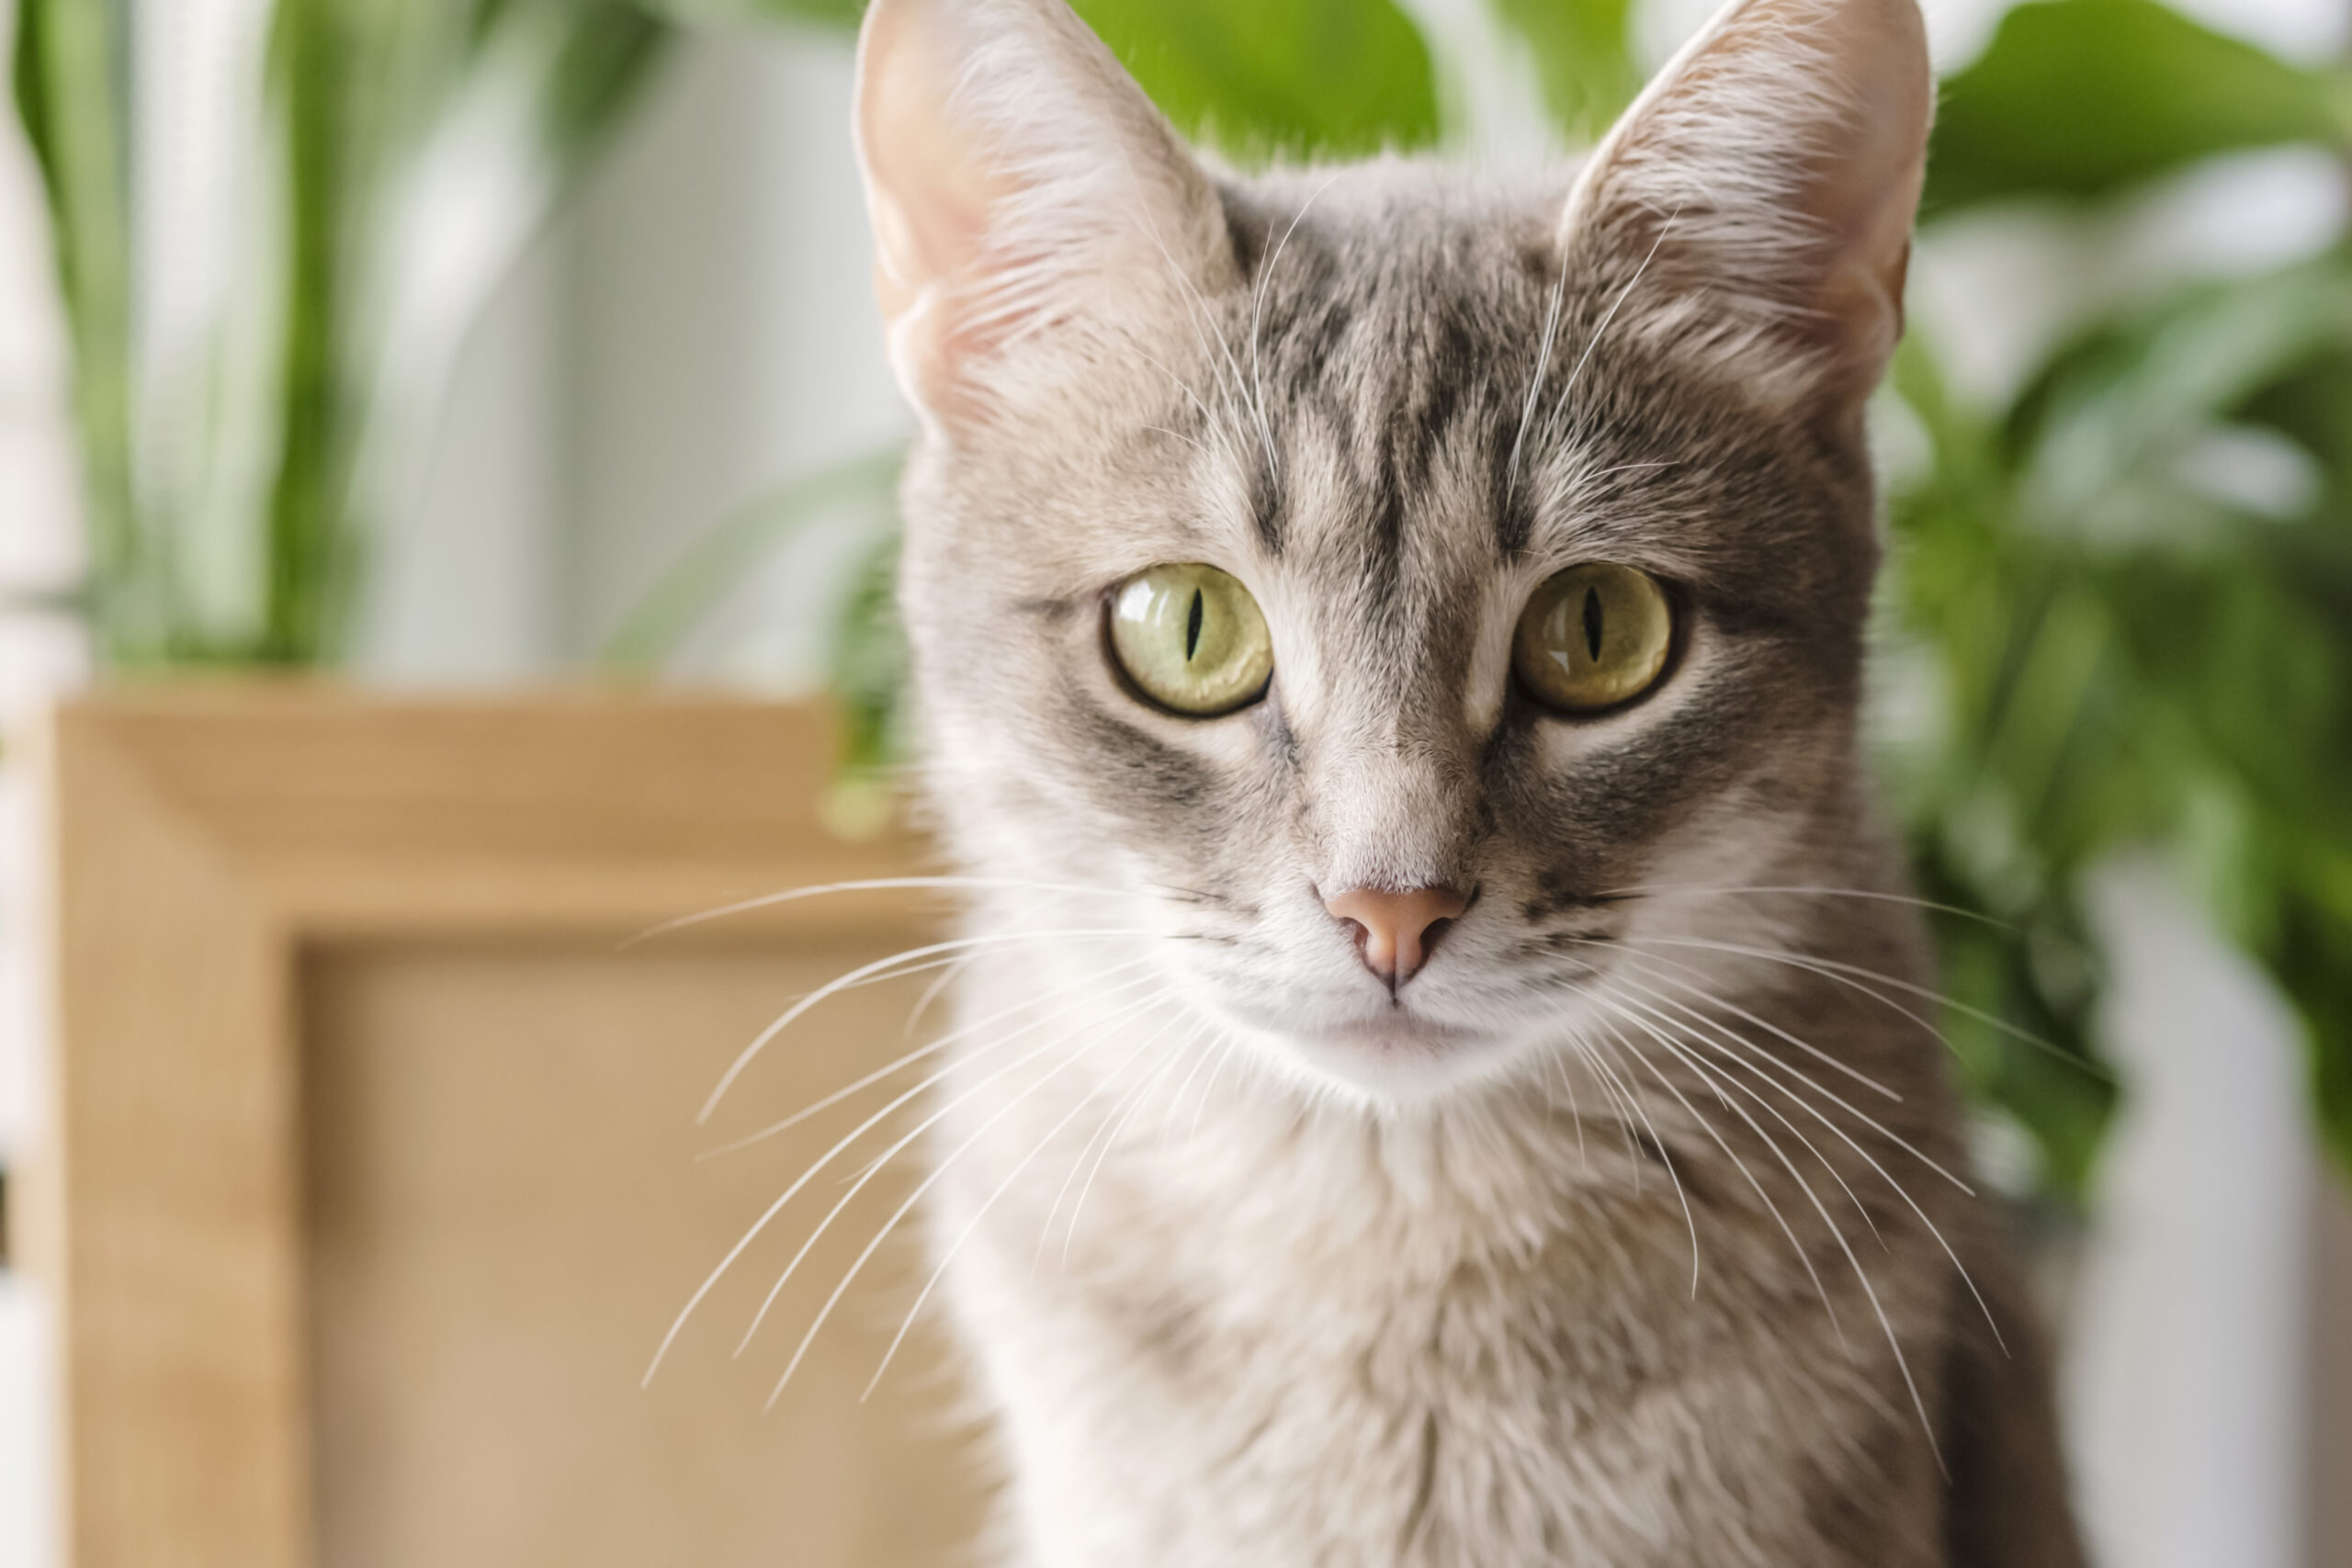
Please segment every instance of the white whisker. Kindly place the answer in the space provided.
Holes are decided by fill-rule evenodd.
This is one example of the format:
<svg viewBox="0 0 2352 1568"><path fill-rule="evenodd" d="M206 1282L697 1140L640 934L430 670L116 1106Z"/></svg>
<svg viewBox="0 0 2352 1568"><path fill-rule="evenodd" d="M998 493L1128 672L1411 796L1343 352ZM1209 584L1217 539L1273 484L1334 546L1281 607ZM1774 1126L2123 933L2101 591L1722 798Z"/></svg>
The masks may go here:
<svg viewBox="0 0 2352 1568"><path fill-rule="evenodd" d="M1781 1210L1742 1158L1671 1080L1612 1023L1609 1032L1692 1118L1748 1183L1791 1246L1792 1252L1814 1285L1841 1346L1846 1343L1841 1321L1807 1253ZM1713 1088L1718 1100L1736 1114L1741 1114L1718 1088ZM1605 998L1592 998L1605 1007L1617 1010Z"/></svg>
<svg viewBox="0 0 2352 1568"><path fill-rule="evenodd" d="M1949 1481L1949 1475L1925 1404L1900 1343L1869 1274L1860 1262L1844 1234L1811 1186L1771 1136L1734 1101L1730 1108L1748 1125L1799 1187L1824 1223L1863 1292L1880 1325L1901 1375L1912 1398L1924 1437L1940 1473ZM1679 1051L1664 1035L1650 1031L1659 1043L1703 1077L1710 1076L1688 1053ZM1824 1168L1844 1185L1832 1166L1823 1159ZM1836 1312L1830 1307L1831 1321L1836 1327ZM1829 1305L1826 1292L1822 1292L1825 1307ZM1817 1289L1821 1284L1817 1275L1814 1276ZM1843 1330L1838 1328L1839 1338L1843 1341ZM1806 1260L1807 1270L1811 1272L1810 1259ZM1822 1158L1815 1149L1815 1159ZM1639 1026L1640 1020L1631 1019ZM1613 1001L1603 1004L1614 1007Z"/></svg>
<svg viewBox="0 0 2352 1568"><path fill-rule="evenodd" d="M910 1038L918 1028L921 1019L945 990L977 958L978 954L966 954L952 959L940 966L940 972L919 996L902 1030L902 1038Z"/></svg>
<svg viewBox="0 0 2352 1568"><path fill-rule="evenodd" d="M814 1007L868 978L895 969L908 961L979 948L1057 940L1095 940L1150 936L1157 933L1142 929L1012 932L956 939L910 950L862 965L802 998L758 1035L729 1066L696 1116L696 1125L707 1123L730 1088L767 1044Z"/></svg>
<svg viewBox="0 0 2352 1568"><path fill-rule="evenodd" d="M1679 217L1679 211L1668 218L1634 275L1614 299L1596 328L1583 353L1564 387L1546 421L1546 431L1556 431L1571 393L1620 310L1641 281Z"/></svg>
<svg viewBox="0 0 2352 1568"><path fill-rule="evenodd" d="M1122 890L1107 887L1049 884L1010 879L950 875L865 879L803 886L720 906L658 923L619 943L622 951L683 929L808 898L858 892L900 890L965 890L995 889L1123 897Z"/></svg>
<svg viewBox="0 0 2352 1568"><path fill-rule="evenodd" d="M1507 500L1514 496L1525 439L1540 400L1542 389L1553 354L1565 291L1567 269L1564 266L1553 288L1541 336L1537 367L1528 390L1508 464Z"/></svg>
<svg viewBox="0 0 2352 1568"><path fill-rule="evenodd" d="M1031 1094L1038 1090L1082 1055L1082 1049L1063 1060L1026 1088L1015 1093L915 1187L868 1242L828 1297L800 1341L763 1407L770 1410L781 1397L813 1341L863 1268L903 1218L967 1151ZM829 1224L855 1194L854 1189L819 1227ZM806 1247L792 1261L796 1268L807 1252ZM789 1279L790 1268L783 1278Z"/></svg>
<svg viewBox="0 0 2352 1568"><path fill-rule="evenodd" d="M1936 1025L1850 976L1871 980L1939 1004L2041 1051L2098 1080L2112 1083L2113 1075L2080 1056L1990 1014L1935 990L1866 967L1815 956L1690 938L1629 937L1618 939L1628 943L1698 947L1778 963L1816 974L1868 996L1915 1023L1950 1049L1951 1042Z"/></svg>
<svg viewBox="0 0 2352 1568"><path fill-rule="evenodd" d="M836 1202L806 1239L778 1277L733 1352L740 1357L753 1338L781 1292L817 1244L864 1188L895 1157L929 1130L992 1083L1046 1053L1083 1038L1089 1032L1087 1025L1060 1035L1012 1063L998 1068L937 1109L895 1142L881 1155ZM976 1140L1008 1111L1083 1054L1084 1046L1013 1096L972 1135ZM1106 1026L1164 999L1165 992L1144 998L1095 1022L1097 1027ZM944 1161L915 1190L918 1198L947 1166Z"/></svg>
<svg viewBox="0 0 2352 1568"><path fill-rule="evenodd" d="M1148 433L1165 435L1193 447L1205 457L1212 456L1211 451L1204 443L1186 434L1163 426L1153 424L1139 427Z"/></svg>
<svg viewBox="0 0 2352 1568"><path fill-rule="evenodd" d="M1148 1079L1122 1092L1104 1111L1096 1127L1082 1145L1058 1188L1041 1227L1037 1247L1032 1259L1031 1277L1035 1277L1049 1238L1051 1229L1062 1203L1096 1145L1107 1134L1112 1124L1133 1098L1141 1094ZM1163 1038L1174 1021L1173 1017L1153 1038L1153 1043ZM1104 1088L1118 1074L1106 1075Z"/></svg>
<svg viewBox="0 0 2352 1568"><path fill-rule="evenodd" d="M1174 258L1143 199L1141 184L1123 150L1118 154L1136 200L1131 213L1158 251L1182 295L1188 321L1207 361L1210 373L1216 382L1219 398L1230 409L1237 400L1246 407L1249 392L1238 360L1222 333L1216 330L1216 317L1194 282ZM1220 351L1233 378L1229 389L1218 368L1217 357ZM1238 455L1235 453L1230 459L1239 468Z"/></svg>
<svg viewBox="0 0 2352 1568"><path fill-rule="evenodd" d="M1184 1095L1211 1059L1211 1053L1207 1050L1190 1043L1185 1048L1194 1055L1193 1066L1178 1086L1162 1118L1159 1133L1161 1144L1165 1145L1170 1138L1176 1115L1181 1110Z"/></svg>
<svg viewBox="0 0 2352 1568"><path fill-rule="evenodd" d="M1580 1164L1588 1179L1591 1173L1590 1158L1587 1145L1585 1126L1576 1089L1566 1061L1556 1052L1548 1058L1555 1075L1567 1093L1569 1112L1576 1130ZM1569 1049L1581 1057L1588 1054L1588 1046L1579 1037L1568 1042Z"/></svg>
<svg viewBox="0 0 2352 1568"><path fill-rule="evenodd" d="M1940 1230L1896 1178L1864 1146L1800 1095L1770 1078L1757 1064L1775 1066L1783 1071L1792 1071L1718 1022L1661 996L1657 999L1708 1025L1730 1043L1743 1046L1757 1059L1747 1069L1762 1081L1770 1083L1849 1147L1875 1171L1935 1239L1972 1294L2004 1355L2009 1353L1995 1314L1962 1259ZM1975 1196L1973 1189L1905 1140L1816 1085L1811 1085L1842 1109L1859 1117L1868 1127L1917 1158L1968 1196Z"/></svg>
<svg viewBox="0 0 2352 1568"><path fill-rule="evenodd" d="M1280 478L1279 457L1271 432L1260 362L1260 344L1262 310L1273 273L1290 240L1314 205L1340 176L1335 171L1305 202L1274 248L1260 277L1252 306L1250 337L1250 377L1254 392L1257 419L1271 477Z"/></svg>
<svg viewBox="0 0 2352 1568"><path fill-rule="evenodd" d="M1801 896L1849 898L1893 903L1966 919L2002 930L2016 929L1993 917L1962 907L1890 891L1812 886L1721 886L1703 884L1683 885L1649 885L1603 890L1591 896L1601 899L1640 897L1665 897L1693 896Z"/></svg>
<svg viewBox="0 0 2352 1568"><path fill-rule="evenodd" d="M1908 1154L1966 1195L1973 1197L1976 1191L1968 1182L1914 1145L1795 1066L1778 1060L1749 1043L1742 1042L1762 1060L1789 1075ZM1804 1043L1783 1031L1734 1005L1684 982L1648 970L1650 976L1726 1010L1794 1044ZM1642 985L1626 975L1615 978L1725 1033L1727 1038L1739 1038L1718 1022ZM1634 955L1645 963L1656 961L1641 955Z"/></svg>
<svg viewBox="0 0 2352 1568"><path fill-rule="evenodd" d="M1701 1278L1700 1247L1694 1216L1667 1142L1650 1117L1646 1106L1636 1095L1633 1101L1659 1158L1665 1165L1686 1222L1693 1257L1690 1293L1693 1301L1697 1299Z"/></svg>
<svg viewBox="0 0 2352 1568"><path fill-rule="evenodd" d="M1203 1115L1208 1105L1218 1080L1226 1066L1240 1047L1239 1040L1229 1032L1218 1032L1223 1035L1214 1067L1203 1088L1200 1100L1196 1105L1192 1124L1187 1137L1197 1138Z"/></svg>
<svg viewBox="0 0 2352 1568"><path fill-rule="evenodd" d="M870 1397L950 1264L992 1208L1032 1163L1112 1081L1112 1077L1150 1050L1158 1037L1154 1036L1119 1063L1066 1112L1013 1167L977 1210L939 1259L905 1317L860 1397L861 1404Z"/></svg>
<svg viewBox="0 0 2352 1568"><path fill-rule="evenodd" d="M1627 472L1664 469L1681 466L1681 459L1672 460L1651 460L1623 463L1582 476L1585 483Z"/></svg>
<svg viewBox="0 0 2352 1568"><path fill-rule="evenodd" d="M1066 1269L1073 1242L1087 1197L1122 1133L1148 1099L1150 1089L1165 1080L1179 1061L1195 1033L1178 1053L1171 1053L1165 1063L1146 1080L1129 1110L1123 1115L1103 1144L1072 1208L1071 1218L1067 1226L1061 1254L1061 1265Z"/></svg>
<svg viewBox="0 0 2352 1568"><path fill-rule="evenodd" d="M1024 1024L1006 1040L1018 1039L1023 1033L1092 1005L1098 999L1157 982L1157 976L1147 975L1096 992L1095 987L1106 977L1148 965L1151 959L1144 957L1035 996L974 1022L963 1025L786 1117L751 1134L696 1156L701 1162L735 1153L784 1133L916 1062L938 1055L951 1045L1004 1020L1074 992L1090 992L1069 1006Z"/></svg>
<svg viewBox="0 0 2352 1568"><path fill-rule="evenodd" d="M1216 452L1238 470L1246 467L1231 445L1216 414L1193 388L1160 361L1139 348L1133 348L1132 352L1164 376L1192 402L1202 417L1204 430L1216 443ZM1189 439L1175 432L1163 432ZM1206 454L1207 447L1201 448ZM1220 398L1224 395L1220 388Z"/></svg>
<svg viewBox="0 0 2352 1568"><path fill-rule="evenodd" d="M1892 1102L1903 1103L1903 1095L1830 1054L1733 1003L1686 983L1668 981L1732 1012L1780 1038L1796 1049ZM1648 965L1668 964L1691 975L1704 976L1706 971L1678 960L1655 954L1626 952L1624 957ZM1606 947L1613 944L1599 939L1589 939L1591 945ZM1653 968L1645 971L1660 980L1669 979Z"/></svg>
<svg viewBox="0 0 2352 1568"><path fill-rule="evenodd" d="M1643 1190L1643 1172L1645 1165L1634 1135L1636 1118L1634 1093L1622 1077L1596 1053L1588 1054L1586 1059L1599 1076L1603 1093L1616 1109L1618 1123L1625 1140L1628 1163L1633 1173L1634 1195L1640 1196Z"/></svg>
<svg viewBox="0 0 2352 1568"><path fill-rule="evenodd" d="M923 1079L875 1111L815 1161L769 1205L695 1291L666 1332L640 1382L648 1386L676 1338L697 1308L735 1263L791 1201L815 1177L875 1127L939 1081L936 1076ZM981 1079L969 1092L975 1092L995 1078L1034 1058L1035 1054ZM1022 1037L1020 1032L981 1048L974 1059Z"/></svg>
<svg viewBox="0 0 2352 1568"><path fill-rule="evenodd" d="M1869 1210L1840 1172L1803 1131L1796 1127L1780 1110L1737 1077L1712 1071L1703 1061L1684 1047L1702 1042L1669 1034L1645 1021L1636 1021L1647 1034L1705 1081L1720 1080L1729 1089L1750 1100L1799 1142L1847 1195L1883 1249L1891 1251ZM1633 1009L1660 1024L1674 1028L1672 1020L1645 1003L1625 999L1617 1005Z"/></svg>

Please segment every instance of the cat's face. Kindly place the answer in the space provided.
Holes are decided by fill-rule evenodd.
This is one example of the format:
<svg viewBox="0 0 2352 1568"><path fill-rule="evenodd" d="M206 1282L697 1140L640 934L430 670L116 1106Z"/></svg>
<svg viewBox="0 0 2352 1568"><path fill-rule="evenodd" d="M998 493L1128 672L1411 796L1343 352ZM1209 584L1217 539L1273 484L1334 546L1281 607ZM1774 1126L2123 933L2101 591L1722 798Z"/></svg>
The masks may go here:
<svg viewBox="0 0 2352 1568"><path fill-rule="evenodd" d="M1049 928L1144 933L1096 939L1288 1068L1378 1098L1410 1098L1532 1059L1608 987L1622 943L1702 929L1678 888L1758 886L1807 874L1853 827L1853 715L1874 545L1858 408L1892 341L1924 112L1924 63L1884 91L1861 79L1917 42L1907 0L1755 0L1684 58L1572 186L1495 188L1438 166L1391 162L1254 181L1206 176L1057 0L884 0L869 24L862 122L896 362L928 425L910 485L903 595L937 800L960 852L988 877L1039 886L992 907Z"/></svg>

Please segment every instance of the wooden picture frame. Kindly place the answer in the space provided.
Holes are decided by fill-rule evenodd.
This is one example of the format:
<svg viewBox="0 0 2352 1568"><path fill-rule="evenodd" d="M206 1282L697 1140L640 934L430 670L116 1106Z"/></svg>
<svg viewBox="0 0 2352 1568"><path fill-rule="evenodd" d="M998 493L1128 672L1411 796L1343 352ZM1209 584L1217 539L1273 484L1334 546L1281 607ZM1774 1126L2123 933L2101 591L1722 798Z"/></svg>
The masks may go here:
<svg viewBox="0 0 2352 1568"><path fill-rule="evenodd" d="M394 944L587 943L596 953L658 922L786 887L919 872L923 848L910 834L852 844L825 830L819 811L835 756L831 721L820 709L731 700L593 694L488 700L405 701L291 684L104 693L64 707L51 730L55 862L55 1138L14 1197L27 1261L59 1294L68 1554L75 1568L307 1568L317 1560L306 1238L303 965L310 954ZM920 942L925 925L904 903L854 897L786 903L723 921L734 940Z"/></svg>

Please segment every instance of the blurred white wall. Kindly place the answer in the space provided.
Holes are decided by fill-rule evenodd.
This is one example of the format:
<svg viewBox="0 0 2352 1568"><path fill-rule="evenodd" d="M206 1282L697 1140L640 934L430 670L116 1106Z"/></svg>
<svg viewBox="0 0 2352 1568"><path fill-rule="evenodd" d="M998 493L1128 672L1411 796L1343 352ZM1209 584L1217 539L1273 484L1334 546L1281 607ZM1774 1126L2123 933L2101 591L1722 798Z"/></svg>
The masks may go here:
<svg viewBox="0 0 2352 1568"><path fill-rule="evenodd" d="M2331 1170L2320 1170L2312 1180L2307 1265L2312 1274L2304 1331L2310 1397L2303 1475L2310 1508L2304 1562L2317 1568L2352 1563L2352 1190Z"/></svg>
<svg viewBox="0 0 2352 1568"><path fill-rule="evenodd" d="M695 37L664 62L636 117L495 298L466 348L416 500L380 529L358 654L368 676L399 684L473 684L592 662L661 572L695 536L811 469L903 439L912 426L883 360L849 128L850 45L838 35L774 28ZM787 547L729 596L679 663L682 673L775 689L813 681L854 536L820 529Z"/></svg>
<svg viewBox="0 0 2352 1568"><path fill-rule="evenodd" d="M2153 857L2109 865L2092 881L2090 904L2112 967L2101 1040L2127 1085L2128 1099L2101 1164L2098 1219L2070 1331L2064 1387L2078 1495L2099 1562L2112 1568L2262 1568L2319 1562L2304 1555L2305 1490L2320 1479L2306 1470L2309 1195L2313 1164L2300 1036L2293 1018L2252 964L2223 946Z"/></svg>
<svg viewBox="0 0 2352 1568"><path fill-rule="evenodd" d="M542 237L496 288L481 320L456 352L447 401L424 438L424 469L397 491L398 508L372 539L354 655L364 678L381 684L422 687L481 685L546 677L559 667L567 615L565 554L566 402L562 375L564 254L551 237Z"/></svg>
<svg viewBox="0 0 2352 1568"><path fill-rule="evenodd" d="M850 140L851 51L845 38L769 30L703 39L683 50L626 145L597 174L564 231L572 266L567 302L571 437L568 652L592 654L642 593L650 579L695 532L798 475L904 438L913 427L881 355L863 202ZM831 581L823 557L790 559L752 594L749 674L785 672L812 650L795 635L818 623Z"/></svg>

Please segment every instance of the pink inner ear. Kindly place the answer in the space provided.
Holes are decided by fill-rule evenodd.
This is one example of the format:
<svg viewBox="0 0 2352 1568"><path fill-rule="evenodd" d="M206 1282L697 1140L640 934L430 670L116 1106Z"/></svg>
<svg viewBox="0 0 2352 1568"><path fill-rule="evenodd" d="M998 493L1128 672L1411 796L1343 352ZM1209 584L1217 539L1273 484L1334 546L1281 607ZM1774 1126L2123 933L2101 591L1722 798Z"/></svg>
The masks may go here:
<svg viewBox="0 0 2352 1568"><path fill-rule="evenodd" d="M1002 268L1010 259L992 248L1001 213L1020 188L982 137L958 120L953 96L959 73L947 55L952 41L941 34L956 24L940 0L876 0L862 38L856 122L876 247L876 288L889 335L892 357L910 400L937 417L954 414L962 401L958 367L987 347L984 329L973 323L968 297L991 267Z"/></svg>
<svg viewBox="0 0 2352 1568"><path fill-rule="evenodd" d="M876 240L878 279L885 316L896 320L927 288L966 272L978 257L994 197L983 171L969 161L969 142L959 147L945 113L952 75L943 70L920 15L908 6L875 6L862 43L857 126Z"/></svg>

